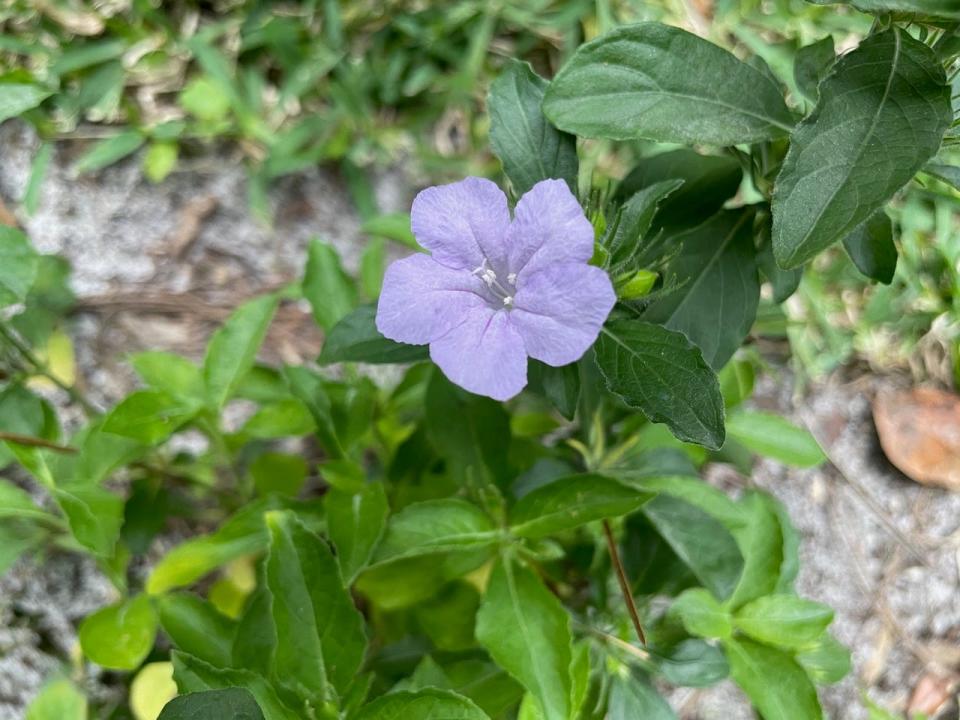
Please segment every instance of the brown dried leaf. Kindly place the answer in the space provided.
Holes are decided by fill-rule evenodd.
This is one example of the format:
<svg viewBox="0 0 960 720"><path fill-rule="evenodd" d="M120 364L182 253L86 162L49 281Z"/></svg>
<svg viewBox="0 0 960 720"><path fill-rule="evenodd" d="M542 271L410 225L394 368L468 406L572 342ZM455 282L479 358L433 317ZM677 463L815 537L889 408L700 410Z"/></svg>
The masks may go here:
<svg viewBox="0 0 960 720"><path fill-rule="evenodd" d="M907 390L886 389L879 392L873 403L873 415L882 448L892 464L918 483L960 491L960 396L934 388L920 387Z"/></svg>
<svg viewBox="0 0 960 720"><path fill-rule="evenodd" d="M911 695L907 710L908 717L912 717L917 714L927 717L934 717L951 699L957 688L957 678L928 673L920 678Z"/></svg>

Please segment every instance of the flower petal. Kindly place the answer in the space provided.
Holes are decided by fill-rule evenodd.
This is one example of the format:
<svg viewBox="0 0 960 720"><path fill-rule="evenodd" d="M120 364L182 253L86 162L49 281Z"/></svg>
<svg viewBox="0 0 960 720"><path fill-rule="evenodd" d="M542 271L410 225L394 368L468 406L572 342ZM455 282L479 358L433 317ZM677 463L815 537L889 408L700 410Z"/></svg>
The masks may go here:
<svg viewBox="0 0 960 720"><path fill-rule="evenodd" d="M486 291L483 282L468 271L450 269L424 254L417 254L390 264L385 274L376 316L376 325L379 332L389 339L410 344L425 344L444 335L463 321L464 315L474 308L486 307L486 302L478 293Z"/></svg>
<svg viewBox="0 0 960 720"><path fill-rule="evenodd" d="M523 340L512 325L507 311L485 308L471 310L461 325L430 345L430 357L452 382L471 392L501 401L509 399L518 394L526 384L527 357L523 347Z"/></svg>
<svg viewBox="0 0 960 720"><path fill-rule="evenodd" d="M507 232L508 260L509 272L521 276L525 273L531 273L551 263L562 262L586 262L592 257L594 245L594 229L585 216L582 208L563 180L545 180L536 184L520 198L515 210L515 217Z"/></svg>
<svg viewBox="0 0 960 720"><path fill-rule="evenodd" d="M427 188L418 194L414 201L411 212L412 231L420 244L430 251L437 261L452 268L473 270L481 265L485 257L489 262L502 261L504 253L505 234L510 223L510 216L506 196L495 183L481 178L470 177L455 183Z"/></svg>
<svg viewBox="0 0 960 720"><path fill-rule="evenodd" d="M608 275L602 269L580 263L550 264L543 269L525 276L517 291L511 316L511 322L522 337L527 354L552 366L561 366L578 360L595 341L604 322L615 304L616 296Z"/></svg>

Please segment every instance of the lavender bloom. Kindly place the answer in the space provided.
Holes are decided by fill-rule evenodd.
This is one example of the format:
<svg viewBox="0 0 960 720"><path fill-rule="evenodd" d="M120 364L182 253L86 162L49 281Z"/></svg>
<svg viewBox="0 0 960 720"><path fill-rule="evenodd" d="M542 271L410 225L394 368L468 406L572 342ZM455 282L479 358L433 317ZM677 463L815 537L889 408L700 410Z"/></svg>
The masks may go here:
<svg viewBox="0 0 960 720"><path fill-rule="evenodd" d="M430 356L452 382L472 392L503 401L517 395L527 383L527 356L558 367L578 360L594 342L616 299L608 275L601 269L587 264L593 253L594 230L563 180L541 180L519 200L512 221L505 194L491 181L471 177L452 184L428 188L416 197L411 212L412 230L418 241L431 255L419 254L394 262L386 271L376 317L377 329L389 339L410 344L430 344Z"/></svg>

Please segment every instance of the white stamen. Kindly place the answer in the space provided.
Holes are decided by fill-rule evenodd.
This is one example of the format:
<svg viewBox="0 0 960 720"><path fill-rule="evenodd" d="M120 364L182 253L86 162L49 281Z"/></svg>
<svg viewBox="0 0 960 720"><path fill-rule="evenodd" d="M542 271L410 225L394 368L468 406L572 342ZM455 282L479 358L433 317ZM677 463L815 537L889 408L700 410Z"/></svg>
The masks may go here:
<svg viewBox="0 0 960 720"><path fill-rule="evenodd" d="M512 296L507 296L503 298L503 303L505 307L512 307L513 303L514 300Z"/></svg>
<svg viewBox="0 0 960 720"><path fill-rule="evenodd" d="M515 286L516 284L517 274L515 273L510 273L507 277L507 282Z"/></svg>

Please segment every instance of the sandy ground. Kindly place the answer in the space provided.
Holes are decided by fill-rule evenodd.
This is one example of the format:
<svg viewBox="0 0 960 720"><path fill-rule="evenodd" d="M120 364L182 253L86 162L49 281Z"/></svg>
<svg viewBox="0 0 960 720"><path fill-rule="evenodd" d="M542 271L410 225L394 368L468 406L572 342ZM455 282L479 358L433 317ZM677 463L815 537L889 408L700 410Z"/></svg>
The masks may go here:
<svg viewBox="0 0 960 720"><path fill-rule="evenodd" d="M308 239L318 235L335 245L350 270L357 266L363 238L345 190L335 174L316 170L279 183L270 194L277 222L272 230L254 221L248 209L242 165L227 155L197 163L157 187L142 179L137 162L126 162L90 177L75 179L68 170L73 147L59 147L36 216L19 218L41 252L64 254L72 263L80 308L71 328L86 389L97 402L109 403L130 389L133 379L123 360L124 353L144 348L169 349L196 355L210 331L238 301L299 276ZM792 400L789 374L764 380L756 401L808 425L827 449L832 462L815 470L796 471L762 460L749 480L722 466L711 471L711 479L733 491L751 484L768 490L784 502L803 539L799 592L836 608L834 633L854 651L854 671L844 682L821 693L829 717L845 720L867 718L859 697L864 690L890 709L903 710L917 681L951 675L960 664L960 594L958 590L958 549L960 545L960 496L915 485L890 466L880 452L868 409L877 380L819 386L800 402ZM111 587L88 560L58 554L42 565L22 562L0 581L0 720L18 720L43 678L75 655L77 621L111 597ZM24 189L36 140L23 127L11 122L0 127L0 197L13 208ZM752 717L734 685L727 683L707 691L680 690L671 697L683 717L728 720ZM291 308L278 322L267 343L268 354L291 362L311 355L320 341L304 308ZM375 182L383 211L406 210L416 184L399 173L386 173ZM94 673L89 676L88 691L109 698L111 687Z"/></svg>

